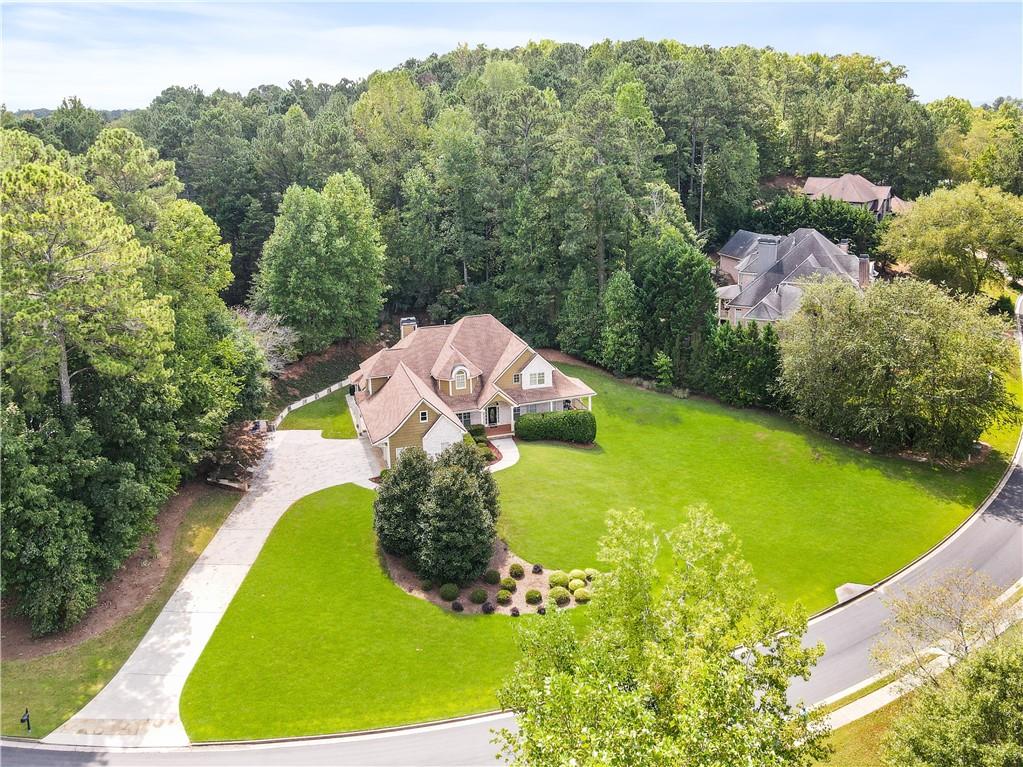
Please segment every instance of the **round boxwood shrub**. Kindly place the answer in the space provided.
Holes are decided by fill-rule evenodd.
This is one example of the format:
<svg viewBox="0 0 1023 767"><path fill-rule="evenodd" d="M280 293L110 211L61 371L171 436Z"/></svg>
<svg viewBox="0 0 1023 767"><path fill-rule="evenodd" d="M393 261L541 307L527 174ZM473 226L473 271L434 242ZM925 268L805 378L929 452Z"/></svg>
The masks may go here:
<svg viewBox="0 0 1023 767"><path fill-rule="evenodd" d="M492 603L488 601L484 601L481 607L481 611L485 614L491 614L495 612L495 607Z"/></svg>
<svg viewBox="0 0 1023 767"><path fill-rule="evenodd" d="M532 574L541 574L543 571L543 566L538 563L532 565Z"/></svg>
<svg viewBox="0 0 1023 767"><path fill-rule="evenodd" d="M549 573L548 582L551 587L567 587L567 586L571 579L568 573L560 570L556 570Z"/></svg>
<svg viewBox="0 0 1023 767"><path fill-rule="evenodd" d="M502 589L497 592L496 597L496 603L504 605L511 603L512 593L504 589Z"/></svg>
<svg viewBox="0 0 1023 767"><path fill-rule="evenodd" d="M584 570L580 569L574 569L569 572L570 579L575 580L586 580L586 574Z"/></svg>
<svg viewBox="0 0 1023 767"><path fill-rule="evenodd" d="M421 582L421 587L424 592L429 592L433 589L434 585L433 580L426 579Z"/></svg>
<svg viewBox="0 0 1023 767"><path fill-rule="evenodd" d="M516 580L520 579L524 577L524 569L521 564L517 563L512 563L509 568L509 575Z"/></svg>
<svg viewBox="0 0 1023 767"><path fill-rule="evenodd" d="M587 581L592 581L600 575L599 571L593 568L586 568L585 571Z"/></svg>
<svg viewBox="0 0 1023 767"><path fill-rule="evenodd" d="M465 609L461 602L457 601L453 601L451 604L451 609L455 612L461 612Z"/></svg>
<svg viewBox="0 0 1023 767"><path fill-rule="evenodd" d="M546 608L544 605L540 605L537 609L537 614L541 615L545 615L546 613Z"/></svg>
<svg viewBox="0 0 1023 767"><path fill-rule="evenodd" d="M501 588L510 592L514 593L517 588L517 582L512 577L506 577L500 580L500 584Z"/></svg>
<svg viewBox="0 0 1023 767"><path fill-rule="evenodd" d="M510 611L510 615L513 617L519 617L520 613L519 609L516 607L512 607Z"/></svg>
<svg viewBox="0 0 1023 767"><path fill-rule="evenodd" d="M500 576L499 572L495 569L490 569L486 571L482 579L487 583L492 585L496 585L500 580Z"/></svg>
<svg viewBox="0 0 1023 767"><path fill-rule="evenodd" d="M574 578L569 583L567 587L569 591L574 592L579 589L585 587L585 580Z"/></svg>
<svg viewBox="0 0 1023 767"><path fill-rule="evenodd" d="M540 604L542 600L542 595L540 591L535 589L531 589L526 592L525 596L525 600L528 604L533 605Z"/></svg>
<svg viewBox="0 0 1023 767"><path fill-rule="evenodd" d="M578 604L584 604L590 601L591 597L591 591L584 587L578 589L573 593L573 597Z"/></svg>
<svg viewBox="0 0 1023 767"><path fill-rule="evenodd" d="M445 601L450 601L454 600L458 597L460 590L456 584L452 583L445 583L440 587L439 592L440 597Z"/></svg>
<svg viewBox="0 0 1023 767"><path fill-rule="evenodd" d="M570 600L571 596L568 590L560 585L555 587L551 588L548 595L550 600L552 600L559 606L567 604Z"/></svg>
<svg viewBox="0 0 1023 767"><path fill-rule="evenodd" d="M483 604L487 599L487 593L485 589L477 588L472 591L470 595L470 601L475 604Z"/></svg>

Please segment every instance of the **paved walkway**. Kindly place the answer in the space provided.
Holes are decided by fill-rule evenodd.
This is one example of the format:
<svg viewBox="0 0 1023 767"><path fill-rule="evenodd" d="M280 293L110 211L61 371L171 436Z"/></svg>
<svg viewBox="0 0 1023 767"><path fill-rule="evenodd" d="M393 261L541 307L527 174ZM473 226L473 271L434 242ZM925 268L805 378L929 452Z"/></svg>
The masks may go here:
<svg viewBox="0 0 1023 767"><path fill-rule="evenodd" d="M502 458L498 461L488 467L491 472L499 471L510 467L518 462L519 458L519 451L514 438L510 436L492 438L491 441L502 454Z"/></svg>
<svg viewBox="0 0 1023 767"><path fill-rule="evenodd" d="M166 747L186 746L189 741L179 716L179 700L185 681L277 521L294 502L313 492L348 482L376 488L368 479L379 473L367 442L360 440L323 440L319 431L291 430L273 432L268 439L267 452L250 488L188 573L129 659L102 691L68 721L42 740L46 743L107 747L131 746Z"/></svg>

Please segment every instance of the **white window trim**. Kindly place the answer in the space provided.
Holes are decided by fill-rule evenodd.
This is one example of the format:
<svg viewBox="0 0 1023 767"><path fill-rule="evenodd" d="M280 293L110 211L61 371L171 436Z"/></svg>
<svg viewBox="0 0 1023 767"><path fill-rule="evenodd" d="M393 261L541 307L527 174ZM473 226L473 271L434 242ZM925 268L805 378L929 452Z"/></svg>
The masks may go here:
<svg viewBox="0 0 1023 767"><path fill-rule="evenodd" d="M421 410L419 413L419 422L424 423L428 422L429 418L429 414L427 410Z"/></svg>
<svg viewBox="0 0 1023 767"><path fill-rule="evenodd" d="M515 373L512 377L512 383L515 384L521 384L521 374L519 373Z"/></svg>
<svg viewBox="0 0 1023 767"><path fill-rule="evenodd" d="M463 390L467 388L468 384L468 376L467 372L464 368L455 369L454 376L455 388L459 390Z"/></svg>
<svg viewBox="0 0 1023 767"><path fill-rule="evenodd" d="M471 424L471 412L467 411L456 414L460 422L464 428L468 429Z"/></svg>
<svg viewBox="0 0 1023 767"><path fill-rule="evenodd" d="M546 371L529 372L529 386L534 387L541 387L546 386Z"/></svg>

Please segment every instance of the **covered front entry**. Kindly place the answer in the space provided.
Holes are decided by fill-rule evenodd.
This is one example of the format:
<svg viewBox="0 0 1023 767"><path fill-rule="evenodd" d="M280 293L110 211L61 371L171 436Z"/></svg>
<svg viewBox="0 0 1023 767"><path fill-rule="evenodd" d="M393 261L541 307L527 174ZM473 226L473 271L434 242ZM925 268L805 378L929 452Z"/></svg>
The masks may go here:
<svg viewBox="0 0 1023 767"><path fill-rule="evenodd" d="M494 426L498 424L499 420L499 408L497 404L491 404L486 409L486 426Z"/></svg>

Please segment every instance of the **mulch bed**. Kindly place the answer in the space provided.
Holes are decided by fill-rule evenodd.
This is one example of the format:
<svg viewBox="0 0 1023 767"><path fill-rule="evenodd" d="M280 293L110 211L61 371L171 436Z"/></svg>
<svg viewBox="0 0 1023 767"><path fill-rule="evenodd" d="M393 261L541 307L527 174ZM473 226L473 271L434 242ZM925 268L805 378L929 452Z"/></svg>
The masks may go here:
<svg viewBox="0 0 1023 767"><path fill-rule="evenodd" d="M532 571L533 565L512 553L504 541L498 540L487 569L496 569L503 578L509 576L509 566L514 563L521 564L525 573L523 578L516 581L516 591L512 593L510 603L506 605L496 604L496 594L501 588L500 584L491 585L479 580L468 585L461 589L458 599L463 605L467 614L482 613L482 605L473 604L469 599L471 592L478 588L485 589L489 603L495 606L495 614L510 614L512 608L517 607L521 614L533 613L547 601L549 570L535 575ZM382 558L386 569L392 580L403 590L411 595L429 602L446 611L451 611L451 603L442 599L439 594L440 584L435 584L430 591L423 591L420 577L407 566L403 560L390 554L383 553ZM539 605L528 605L525 600L525 593L532 588L540 591L544 597ZM575 607L574 601L561 608Z"/></svg>

